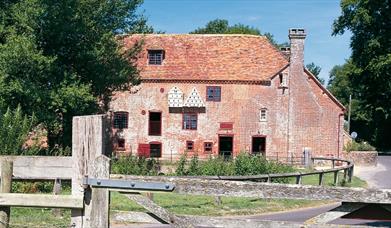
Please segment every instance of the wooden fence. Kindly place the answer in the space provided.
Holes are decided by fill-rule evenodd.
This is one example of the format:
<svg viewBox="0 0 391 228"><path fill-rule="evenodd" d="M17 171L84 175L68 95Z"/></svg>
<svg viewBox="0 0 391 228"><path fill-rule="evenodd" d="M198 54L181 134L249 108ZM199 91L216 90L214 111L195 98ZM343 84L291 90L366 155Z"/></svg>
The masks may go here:
<svg viewBox="0 0 391 228"><path fill-rule="evenodd" d="M118 191L125 194L130 199L141 205L154 214L162 221L176 227L191 227L203 225L210 226L236 227L245 221L241 219L230 219L204 218L189 216L178 216L157 205L149 199L139 194L143 191L154 191L153 188L138 189L136 182L144 183L148 186L159 184L165 186L174 193L198 195L247 197L298 199L343 201L351 204L350 208L359 208L367 203L376 203L391 204L391 190L316 186L311 186L296 184L279 184L263 182L251 182L262 180L270 181L276 178L296 177L296 180L300 180L302 176L311 174L305 173L297 173L249 177L201 177L187 178L179 177L110 175L110 159L106 156L110 138L108 121L104 115L75 117L73 121L72 152L72 157L38 157L12 158L14 166L13 172L16 179L37 179L41 180L56 179L72 179L72 195L51 195L0 193L0 206L5 208L11 206L71 208L71 226L76 228L109 227L109 191ZM301 227L301 225L282 222L260 221L247 221L246 225L253 227ZM337 173L343 170L351 176L353 164L345 161L346 165L325 170L313 171L311 175L322 175L329 172ZM333 227L333 225L317 224L321 222L326 223L331 216L326 214L312 220L309 225L316 223L315 227ZM117 184L114 188L104 184L113 182ZM85 180L94 180L95 185ZM9 222L1 220L3 225ZM350 210L341 209L345 212ZM2 214L0 209L0 220Z"/></svg>

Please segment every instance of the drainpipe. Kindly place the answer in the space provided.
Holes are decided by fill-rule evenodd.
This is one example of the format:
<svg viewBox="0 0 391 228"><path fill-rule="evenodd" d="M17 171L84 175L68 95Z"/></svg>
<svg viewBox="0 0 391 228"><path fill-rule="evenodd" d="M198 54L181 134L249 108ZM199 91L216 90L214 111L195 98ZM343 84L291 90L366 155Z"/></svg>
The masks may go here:
<svg viewBox="0 0 391 228"><path fill-rule="evenodd" d="M338 146L337 151L337 158L340 158L340 150L341 138L343 139L343 137L341 137L341 121L341 117L345 115L342 113L341 112L338 116L338 128L337 132L338 135L337 148Z"/></svg>

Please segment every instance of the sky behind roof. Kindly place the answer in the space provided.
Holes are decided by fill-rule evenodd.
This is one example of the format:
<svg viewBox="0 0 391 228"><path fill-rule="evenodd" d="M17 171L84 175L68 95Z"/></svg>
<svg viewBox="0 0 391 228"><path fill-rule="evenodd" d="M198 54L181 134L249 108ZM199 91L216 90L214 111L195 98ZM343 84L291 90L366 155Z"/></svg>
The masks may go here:
<svg viewBox="0 0 391 228"><path fill-rule="evenodd" d="M349 32L342 36L331 36L333 22L340 14L339 0L145 0L141 8L148 19L149 24L153 26L155 30L160 30L166 33L187 33L199 27L204 27L206 23L217 18L222 19L227 19L231 25L238 23L255 27L261 30L262 33L267 32L272 33L279 44L288 40L288 28L306 28L307 36L305 43L305 64L313 62L322 68L320 76L327 80L329 76L329 72L334 65L340 65L344 63L345 59L349 58L351 51L349 46L351 34Z"/></svg>

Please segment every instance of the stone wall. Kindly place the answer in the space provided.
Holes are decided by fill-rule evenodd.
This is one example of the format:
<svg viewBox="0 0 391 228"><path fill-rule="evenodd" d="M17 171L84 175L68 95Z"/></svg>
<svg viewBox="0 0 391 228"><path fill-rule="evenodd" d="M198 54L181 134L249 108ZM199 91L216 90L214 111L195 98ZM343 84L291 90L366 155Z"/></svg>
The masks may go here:
<svg viewBox="0 0 391 228"><path fill-rule="evenodd" d="M343 158L353 161L356 166L377 166L378 160L378 152L376 151L353 151L349 152L344 152L343 154Z"/></svg>

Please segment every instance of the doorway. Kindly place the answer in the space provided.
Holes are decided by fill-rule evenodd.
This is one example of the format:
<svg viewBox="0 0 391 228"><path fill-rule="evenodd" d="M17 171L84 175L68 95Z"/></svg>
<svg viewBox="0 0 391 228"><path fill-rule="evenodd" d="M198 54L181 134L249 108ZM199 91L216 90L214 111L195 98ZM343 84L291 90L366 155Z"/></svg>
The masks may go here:
<svg viewBox="0 0 391 228"><path fill-rule="evenodd" d="M259 155L266 156L266 137L264 136L253 136L252 139L252 154L255 155Z"/></svg>
<svg viewBox="0 0 391 228"><path fill-rule="evenodd" d="M225 157L223 158L228 158L232 157L233 151L233 136L219 136L219 155Z"/></svg>

